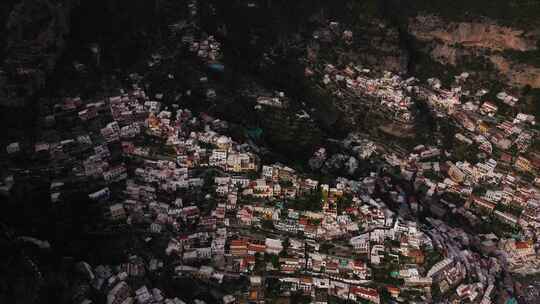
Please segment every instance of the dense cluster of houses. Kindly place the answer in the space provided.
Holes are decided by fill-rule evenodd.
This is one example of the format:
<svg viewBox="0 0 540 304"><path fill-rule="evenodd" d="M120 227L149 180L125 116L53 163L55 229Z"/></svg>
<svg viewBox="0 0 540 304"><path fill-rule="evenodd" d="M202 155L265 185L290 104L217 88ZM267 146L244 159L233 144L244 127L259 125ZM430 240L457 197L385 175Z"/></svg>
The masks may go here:
<svg viewBox="0 0 540 304"><path fill-rule="evenodd" d="M382 112L396 121L409 124L415 119L413 93L423 98L438 118L449 118L458 130L453 137L456 142L479 149L478 161L457 160L437 144L421 144L408 151L387 151L386 146L367 139L354 139L357 145L345 144L358 159L367 160L380 156L384 170L368 172L358 179L338 178L323 182L280 163L262 163L253 145L237 142L227 135L228 122L162 101L163 93L152 97L136 85L100 100L87 101L77 97L67 97L44 112L43 125L57 132L57 136L42 136L30 147L24 142L12 142L4 149L9 156L25 154L51 165L40 169L53 177L49 188L51 203L61 202L73 181L85 182L89 200L102 207L110 227L125 226L144 233L147 242L155 238L167 240L159 254L167 256L167 261L145 254L130 255L123 264L92 267L84 262L79 265L95 289L105 293L108 304L154 303L183 304L184 300L166 295L142 278L169 268L175 275L213 284L242 279L248 281L221 298L223 303L263 303L270 297L286 297L299 294L310 298L312 303L328 303L331 296L344 300L384 303L390 298L400 301L432 299L436 292L448 295L458 302L490 304L495 292L495 283L502 268L513 272L528 273L540 271L536 230L540 222L540 155L530 148L538 134L534 115L519 113L511 118L504 116L495 102L481 100L485 90L472 95L458 87L446 91L438 79L428 79L428 87L417 86L414 78L404 79L388 72L376 78L370 71L351 64L342 68L325 64L318 68L314 65L306 68L306 76L321 75L323 84L341 98L367 97ZM482 240L460 228L452 227L439 219L429 218L422 225L411 215L425 208L442 215L439 205L475 223L486 221L503 224L521 231L518 236L483 235ZM182 42L206 64L219 69L220 44L212 35L196 41L194 33L182 35ZM324 29L315 32L313 39L339 39L348 44L352 43L353 33L332 22ZM256 97L257 107L287 107L285 93L279 92L274 95ZM421 197L410 195L385 172L397 169L400 178L409 182ZM508 107L517 107L518 99L502 91L495 97ZM458 202L441 200L429 207L421 203L434 201L445 194L455 194L465 202L462 207ZM479 242L483 251L497 253L497 257L479 254L468 249L472 242ZM328 156L325 148L315 152L314 161L324 162ZM11 175L0 184L2 192L8 192L14 181ZM193 16L198 13L192 0L188 5ZM206 98L216 98L215 90L207 90ZM463 73L455 81L465 82L469 74ZM161 59L156 54L150 63L155 64ZM179 24L174 29L181 30L190 26ZM82 298L80 303L91 304L90 300Z"/></svg>
<svg viewBox="0 0 540 304"><path fill-rule="evenodd" d="M104 299L107 304L125 304L136 303L141 304L152 303L175 304L185 304L186 302L177 297L171 298L167 298L161 288L149 287L140 280L149 274L155 274L163 271L164 262L154 258L147 260L135 255L131 255L125 263L114 265L99 265L93 268L87 262L79 262L76 266L79 271L92 287L98 290L105 290L105 295ZM88 304L94 303L90 299L86 298L79 303ZM138 281L140 283L132 283Z"/></svg>
<svg viewBox="0 0 540 304"><path fill-rule="evenodd" d="M413 104L411 100L410 93L413 89L414 77L404 80L398 75L387 72L379 78L370 75L370 71L351 64L342 69L340 69L331 64L326 64L323 70L324 74L322 84L333 87L335 95L341 98L361 97L376 101L374 105L378 107L381 113L385 113L391 119L404 123L411 123L414 119L415 115L412 106Z"/></svg>
<svg viewBox="0 0 540 304"><path fill-rule="evenodd" d="M363 102L369 101L377 108L379 113L383 114L390 119L405 124L409 124L414 121L415 115L411 94L415 88L414 83L416 78L403 79L399 76L390 72L386 72L380 77L372 75L371 70L364 68L352 63L340 67L330 63L322 63L322 61L317 59L316 52L309 48L307 57L308 65L305 70L306 77L317 77L317 81L326 88L332 91L332 94L340 99L359 99ZM333 41L337 43L343 42L347 45L351 44L353 37L353 32L346 29L340 33L341 24L335 22L331 22L325 27L315 31L312 38L316 41Z"/></svg>
<svg viewBox="0 0 540 304"><path fill-rule="evenodd" d="M72 170L80 178L94 181L88 197L105 207L105 213L112 223L126 223L151 235L166 235L171 238L164 252L184 265L175 267L176 274L194 276L198 279L220 282L232 275L255 276L263 269L279 278L282 292L300 292L318 299L334 296L346 299L362 299L380 303L380 290L365 285L373 280L372 267L384 267L386 260L401 256L422 266L425 249L434 250L430 239L414 222L404 221L386 207L383 201L372 196L374 184L389 182L373 174L360 181L340 179L328 185L300 174L291 168L280 164L261 165L257 156L248 146L240 144L220 132L227 124L204 114L197 116L186 109L166 110L160 102L151 100L140 88L135 88L89 105L79 99L71 111L88 132L72 140L64 140L59 145L66 148L63 157L79 161L79 170ZM100 265L96 283L107 290L109 303L155 302L181 303L179 299L166 299L159 289L143 286L130 286L129 276L139 276L163 266L163 262L132 257L129 263L105 271ZM229 302L246 296L260 298L264 293L264 285L254 284L247 294L238 293L227 296ZM312 197L313 211L296 210L287 203L308 196ZM60 200L65 186L59 179L51 184L51 199ZM344 252L331 252L320 247L323 242L340 242ZM397 201L404 201L405 194L391 190L391 196ZM159 150L151 144L152 138L168 148ZM81 116L82 109L92 109L94 116ZM338 207L346 197L350 202L345 209ZM393 295L399 289L392 286ZM56 155L44 154L50 159ZM202 261L206 266L197 267ZM246 232L255 229L255 233Z"/></svg>
<svg viewBox="0 0 540 304"><path fill-rule="evenodd" d="M531 151L531 145L539 133L535 128L535 116L519 112L514 119L498 112L498 107L491 101L479 101L485 92L479 92L472 97L461 91L460 86L449 91L434 85L430 90L426 89L422 90L432 110L440 116L452 118L459 132L455 134L456 141L470 148L478 148L478 160L475 164L465 160L447 161L439 166L448 177L442 183L426 179L424 182L432 189L431 194L449 191L469 197L470 206L476 206L491 212L496 209L503 209L494 212L495 216L512 225L525 228L538 226L538 216L537 211L540 194L537 187L540 181L536 176L540 169L540 156L537 151ZM496 95L502 99L514 101L508 107L515 107L517 99L503 92ZM483 190L473 196L473 191L479 188ZM515 210L512 214L506 213L507 208Z"/></svg>
<svg viewBox="0 0 540 304"><path fill-rule="evenodd" d="M238 143L226 135L227 123L203 113L196 115L189 110L174 106L170 109L147 95L142 88L133 88L95 102L86 102L77 97L64 99L46 119L50 125L71 116L81 128L71 137L54 141L40 140L29 151L34 157L51 161L61 167L71 166L74 178L93 181L88 197L104 206L111 223L126 223L151 235L164 235L170 238L164 253L182 264L174 269L177 275L221 283L231 277L250 277L249 289L233 292L222 299L226 304L240 301L265 302L265 281L278 278L280 294L301 293L320 303L328 302L328 297L381 303L382 294L399 299L409 292L418 292L429 297L435 288L442 293L455 291L454 297L490 304L495 276L500 266L496 258L481 258L475 252L459 249L471 241L469 235L460 229L452 228L437 220L429 227L404 219L389 208L386 203L407 204L413 211L421 208L416 200L389 179L374 172L359 180L340 178L329 183L321 183L281 164L261 164L258 156L249 145ZM412 182L417 189L424 187L426 198L450 192L466 198L465 210L451 203L447 205L472 218L487 214L509 225L524 228L537 227L539 194L537 189L538 179L527 182L513 170L536 173L538 168L528 150L534 135L526 126L534 124L534 117L519 113L513 121L495 122L498 107L487 102L476 108L470 104L461 104L455 92L446 92L434 84L431 105L441 115L450 115L463 130L455 135L455 139L468 145L476 144L485 156L476 162L441 160L448 153L435 146L418 145L407 155L383 154L385 164L399 168L401 177ZM158 288L130 285L128 278L141 276L164 267L164 261L131 256L128 263L114 267L100 266L87 272L98 289L107 290L107 303L184 303L179 298L167 299ZM504 238L496 242L512 271L526 273L539 268L533 236L527 233L525 239ZM411 103L400 92L409 81L402 82L398 77L387 74L377 81L356 77L357 84L391 107L398 105L407 109ZM359 158L366 159L384 148L369 140L362 140L355 151ZM51 201L60 202L65 186L64 180L51 181ZM12 155L27 152L24 144L15 141L6 147L6 152ZM400 280L401 286L384 281L386 288L376 288L373 282L381 283L380 269L392 274L382 280ZM309 210L295 209L293 202L307 198ZM438 262L427 264L428 255L442 252ZM328 156L322 147L315 155L323 160ZM375 195L375 188L386 195L388 202ZM490 186L485 192L476 192L478 185ZM501 206L515 206L519 213L509 211ZM496 144L494 132L504 132ZM514 146L518 157L508 154ZM478 281L464 280L473 276ZM487 123L477 117L486 117Z"/></svg>

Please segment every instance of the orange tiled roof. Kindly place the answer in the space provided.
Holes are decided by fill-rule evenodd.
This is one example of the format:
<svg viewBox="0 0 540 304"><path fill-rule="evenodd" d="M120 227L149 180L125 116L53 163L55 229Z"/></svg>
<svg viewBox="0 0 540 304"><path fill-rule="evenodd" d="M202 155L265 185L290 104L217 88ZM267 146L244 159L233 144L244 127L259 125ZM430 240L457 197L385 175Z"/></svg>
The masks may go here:
<svg viewBox="0 0 540 304"><path fill-rule="evenodd" d="M247 248L247 242L244 240L232 240L230 245L233 246L238 247L242 246L246 246Z"/></svg>
<svg viewBox="0 0 540 304"><path fill-rule="evenodd" d="M527 242L515 242L515 245L516 249L526 249L530 247L530 244Z"/></svg>

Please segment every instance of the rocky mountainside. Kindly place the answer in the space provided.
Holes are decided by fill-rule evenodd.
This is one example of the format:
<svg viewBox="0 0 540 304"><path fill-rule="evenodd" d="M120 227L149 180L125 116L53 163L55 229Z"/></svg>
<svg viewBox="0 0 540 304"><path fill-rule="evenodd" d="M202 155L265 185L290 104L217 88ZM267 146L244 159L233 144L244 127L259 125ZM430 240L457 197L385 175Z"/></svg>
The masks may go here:
<svg viewBox="0 0 540 304"><path fill-rule="evenodd" d="M444 65L458 66L469 59L474 58L478 60L484 59L491 63L500 74L506 77L507 82L514 86L522 87L528 85L534 88L540 88L540 67L536 66L534 62L520 62L511 56L515 53L540 55L538 51L538 42L540 38L540 31L526 31L521 29L499 25L491 19L485 19L481 21L467 22L448 22L440 17L432 15L419 15L410 19L408 26L410 35L424 44L421 51L427 53L434 60Z"/></svg>
<svg viewBox="0 0 540 304"><path fill-rule="evenodd" d="M485 75L501 80L503 84L521 88L540 88L539 27L535 17L540 10L540 3L533 1L460 1L401 1L397 0L365 1L349 0L338 4L325 1L272 1L268 0L250 1L262 9L263 14L246 10L247 1L236 0L225 5L219 1L206 1L202 6L202 24L210 31L225 30L223 38L237 45L236 58L244 58L247 65L260 61L266 46L273 45L272 51L282 51L282 56L296 56L286 51L300 37L310 34L311 26L318 19L330 19L349 26L354 31L356 40L352 55L367 66L418 75L426 68L432 73L443 73L445 69L468 70L474 69L487 71ZM89 57L89 44L97 42L103 53L104 64L116 68L134 63L142 50L158 45L169 25L188 14L176 1L165 0L139 1L39 0L35 1L9 0L0 5L0 11L4 24L0 47L0 106L20 106L28 103L45 84L61 58L67 64L75 64L83 57ZM441 66L439 70L433 69L434 65Z"/></svg>

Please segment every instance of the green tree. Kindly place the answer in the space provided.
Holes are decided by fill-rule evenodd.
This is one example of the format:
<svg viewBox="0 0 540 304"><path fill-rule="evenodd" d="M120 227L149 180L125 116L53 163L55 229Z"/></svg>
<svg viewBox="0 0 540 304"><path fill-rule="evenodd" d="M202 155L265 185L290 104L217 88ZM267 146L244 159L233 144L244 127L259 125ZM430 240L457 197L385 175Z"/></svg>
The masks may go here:
<svg viewBox="0 0 540 304"><path fill-rule="evenodd" d="M271 255L270 260L274 268L279 269L280 269L279 256L275 255Z"/></svg>
<svg viewBox="0 0 540 304"><path fill-rule="evenodd" d="M266 230L272 230L274 229L274 225L272 220L267 219L263 219L261 222L261 227Z"/></svg>
<svg viewBox="0 0 540 304"><path fill-rule="evenodd" d="M345 194L340 197L336 200L338 214L342 214L346 209L351 207L353 203L352 199L352 195L348 194Z"/></svg>

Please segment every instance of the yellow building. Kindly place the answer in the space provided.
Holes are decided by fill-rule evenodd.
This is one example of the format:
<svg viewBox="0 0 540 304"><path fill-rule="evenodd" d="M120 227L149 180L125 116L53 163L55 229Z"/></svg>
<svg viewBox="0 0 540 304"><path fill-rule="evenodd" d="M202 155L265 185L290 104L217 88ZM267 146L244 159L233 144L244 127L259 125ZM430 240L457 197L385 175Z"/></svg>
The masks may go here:
<svg viewBox="0 0 540 304"><path fill-rule="evenodd" d="M483 133L481 134L486 134L489 130L490 129L488 124L482 121L479 121L477 128L478 132Z"/></svg>
<svg viewBox="0 0 540 304"><path fill-rule="evenodd" d="M530 161L527 158L520 156L516 159L514 166L518 169L522 171L531 172L532 170L532 165Z"/></svg>

